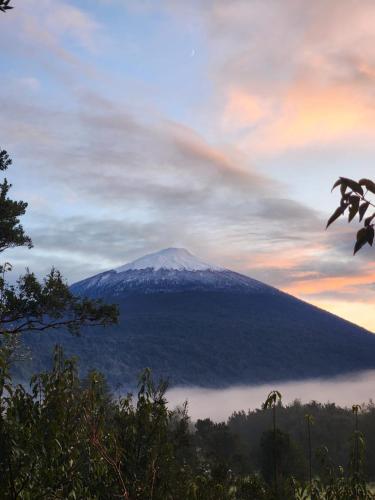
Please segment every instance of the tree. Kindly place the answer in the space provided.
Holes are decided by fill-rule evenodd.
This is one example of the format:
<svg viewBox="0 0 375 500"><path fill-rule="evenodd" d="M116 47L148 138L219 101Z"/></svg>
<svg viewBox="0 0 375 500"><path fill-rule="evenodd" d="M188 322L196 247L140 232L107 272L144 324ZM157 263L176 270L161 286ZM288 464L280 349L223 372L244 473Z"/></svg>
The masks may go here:
<svg viewBox="0 0 375 500"><path fill-rule="evenodd" d="M32 243L30 238L26 236L23 228L20 222L19 218L25 214L28 204L22 201L14 201L7 197L11 186L5 177L3 181L0 185L0 252L1 252L12 247L25 246L32 247ZM8 154L5 150L0 150L0 170L5 171L12 165L12 161Z"/></svg>
<svg viewBox="0 0 375 500"><path fill-rule="evenodd" d="M363 433L359 431L358 416L361 409L360 405L356 404L352 406L352 410L355 419L353 436L352 441L350 465L351 477L351 486L354 493L356 497L360 497L362 491L366 484L363 474L363 466L365 451L365 442Z"/></svg>
<svg viewBox="0 0 375 500"><path fill-rule="evenodd" d="M308 452L309 474L308 473L309 483L310 494L312 497L312 490L313 492L312 483L312 454L311 433L311 428L314 423L314 418L311 414L307 414L306 413L305 418L307 429L307 438Z"/></svg>
<svg viewBox="0 0 375 500"><path fill-rule="evenodd" d="M76 499L109 500L119 498L136 500L197 499L187 494L194 476L186 460L190 448L181 456L181 443L189 439L189 426L186 411L170 411L165 397L166 383L162 381L155 385L148 370L141 375L138 395L114 399L109 392L104 378L100 373L91 372L85 380L80 379L75 360L65 358L62 349L56 347L52 369L31 377L31 390L27 390L21 385L13 386L4 399L3 410L0 415L0 498L13 500L28 499ZM213 500L220 498L213 495Z"/></svg>
<svg viewBox="0 0 375 500"><path fill-rule="evenodd" d="M208 418L197 421L195 425L196 430L195 435L195 442L196 446L199 451L199 459L209 467L212 477L217 480L223 481L228 478L229 472L237 468L236 458L237 450L237 438L231 432L227 424L223 422L219 423L214 423Z"/></svg>
<svg viewBox="0 0 375 500"><path fill-rule="evenodd" d="M117 322L118 312L116 306L106 304L98 299L94 301L74 296L59 271L53 269L41 283L29 270L17 280L16 284L10 284L6 279L6 273L12 269L11 265L7 262L0 266L0 348L0 355L0 394L2 387L1 383L4 379L7 364L6 360L13 350L14 339L24 332L37 331L42 331L59 328L66 328L73 333L77 334L82 326L105 326ZM31 249L32 243L30 237L26 235L19 218L25 214L27 205L24 201L15 201L8 197L11 186L5 177L0 186L0 253L11 248L25 246ZM5 171L11 166L12 162L6 151L0 149L0 170Z"/></svg>
<svg viewBox="0 0 375 500"><path fill-rule="evenodd" d="M260 445L260 451L261 469L263 477L269 484L274 480L273 460L276 459L277 467L277 476L278 482L293 474L294 475L302 469L303 463L300 451L288 433L284 432L277 428L275 434L273 430L265 431L261 434ZM276 497L278 497L281 491L276 490Z"/></svg>
<svg viewBox="0 0 375 500"><path fill-rule="evenodd" d="M371 196L375 194L375 182L368 179L362 179L357 182L349 178L341 177L333 185L332 192L336 187L340 187L341 198L339 207L334 212L329 219L327 223L327 228L335 221L346 213L348 213L348 222L352 222L358 214L359 223L363 223L363 227L357 232L356 241L354 248L354 255L366 244L373 245L375 232L374 228L375 210L375 203ZM369 210L372 212L370 215Z"/></svg>
<svg viewBox="0 0 375 500"><path fill-rule="evenodd" d="M273 476L276 498L278 497L278 454L277 450L278 446L277 434L276 419L276 408L278 404L281 404L282 396L280 392L276 390L272 390L269 394L266 400L263 405L263 409L266 410L272 408L273 424L273 428L272 432L273 438L273 448L272 446L273 454Z"/></svg>

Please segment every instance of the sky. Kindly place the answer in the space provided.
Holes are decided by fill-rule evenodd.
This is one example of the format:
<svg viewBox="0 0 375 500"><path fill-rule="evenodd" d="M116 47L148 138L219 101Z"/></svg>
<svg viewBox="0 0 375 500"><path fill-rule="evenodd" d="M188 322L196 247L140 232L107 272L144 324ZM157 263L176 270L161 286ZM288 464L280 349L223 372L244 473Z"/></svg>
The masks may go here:
<svg viewBox="0 0 375 500"><path fill-rule="evenodd" d="M14 9L0 16L0 35L2 88L0 94L0 146L8 150L15 162L7 175L13 186L12 197L30 202L23 224L34 243L34 249L14 249L3 255L20 274L27 266L41 277L55 265L70 283L168 246L184 247L204 260L247 274L375 331L375 251L368 246L353 258L352 252L357 225L341 221L325 231L326 220L339 203L338 192L329 193L338 176L375 178L375 3L371 0L231 0L70 0L13 0Z"/></svg>

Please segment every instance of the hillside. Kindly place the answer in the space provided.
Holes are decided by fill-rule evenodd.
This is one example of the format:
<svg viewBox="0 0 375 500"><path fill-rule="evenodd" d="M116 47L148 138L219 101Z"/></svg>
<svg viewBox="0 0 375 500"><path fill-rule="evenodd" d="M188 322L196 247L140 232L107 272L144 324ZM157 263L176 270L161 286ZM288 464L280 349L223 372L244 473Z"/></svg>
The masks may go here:
<svg viewBox="0 0 375 500"><path fill-rule="evenodd" d="M106 301L118 303L120 310L120 324L110 329L86 331L78 338L62 332L25 336L25 342L31 348L33 360L17 364L17 376L24 377L28 371L41 369L49 363L53 343L61 342L68 354L77 354L83 369L95 368L104 372L113 387L133 387L139 372L146 366L152 368L155 375L169 378L172 385L195 385L207 387L222 387L238 384L252 384L270 381L332 376L375 367L375 336L359 327L253 279L200 261L183 249L167 249L129 264L82 281L72 286L74 293L91 297L103 297Z"/></svg>

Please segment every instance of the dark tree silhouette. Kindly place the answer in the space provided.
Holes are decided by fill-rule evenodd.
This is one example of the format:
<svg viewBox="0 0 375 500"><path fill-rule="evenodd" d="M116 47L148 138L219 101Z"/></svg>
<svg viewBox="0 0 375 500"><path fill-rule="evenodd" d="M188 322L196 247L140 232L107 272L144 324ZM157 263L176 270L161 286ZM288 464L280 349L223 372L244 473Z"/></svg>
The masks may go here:
<svg viewBox="0 0 375 500"><path fill-rule="evenodd" d="M0 252L12 247L25 246L31 248L32 244L31 239L25 235L24 229L20 223L19 217L25 214L28 204L22 201L17 201L11 200L8 196L9 191L12 186L5 178L1 184L0 182ZM0 170L5 171L11 166L12 162L7 152L3 150L0 150Z"/></svg>
<svg viewBox="0 0 375 500"><path fill-rule="evenodd" d="M273 438L273 476L275 491L276 498L278 498L278 445L277 434L278 430L276 424L276 409L278 404L281 404L282 396L280 392L276 390L272 390L269 394L267 398L262 407L265 410L272 408L273 424L273 428L272 432Z"/></svg>
<svg viewBox="0 0 375 500"><path fill-rule="evenodd" d="M117 321L117 307L100 302L74 297L59 271L53 269L41 283L31 271L27 271L15 284L10 284L5 280L6 275L13 267L7 262L0 266L0 338L2 337L29 331L42 331L54 328L67 328L74 333L78 333L80 327L86 325L108 325ZM31 249L32 243L30 237L26 235L20 221L20 217L25 214L27 203L13 200L8 196L11 186L5 178L0 185L0 254L9 248L26 246ZM6 151L0 149L0 170L5 171L11 166L12 162Z"/></svg>
<svg viewBox="0 0 375 500"><path fill-rule="evenodd" d="M314 423L314 418L311 414L307 414L306 413L305 418L307 429L307 434L308 456L308 462L309 468L308 472L309 484L310 495L313 496L312 474L312 451L311 432L311 428Z"/></svg>

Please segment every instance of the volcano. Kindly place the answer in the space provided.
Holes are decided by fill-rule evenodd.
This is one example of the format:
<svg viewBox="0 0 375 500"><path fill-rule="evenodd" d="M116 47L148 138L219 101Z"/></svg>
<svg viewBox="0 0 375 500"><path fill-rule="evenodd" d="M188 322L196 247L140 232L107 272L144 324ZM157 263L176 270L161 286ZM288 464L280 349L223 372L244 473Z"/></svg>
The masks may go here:
<svg viewBox="0 0 375 500"><path fill-rule="evenodd" d="M93 298L103 298L106 302L118 304L120 312L119 325L105 329L86 329L78 338L64 332L25 335L25 342L32 354L31 360L17 364L16 370L20 379L31 372L45 369L49 363L54 343L62 344L67 354L77 356L82 371L97 369L104 373L113 388L133 388L142 369L149 366L156 378L167 378L171 385L218 387L336 376L375 368L375 335L351 323L247 276L205 262L181 248L169 248L145 256L117 268L90 277L72 285L71 289L77 295Z"/></svg>

